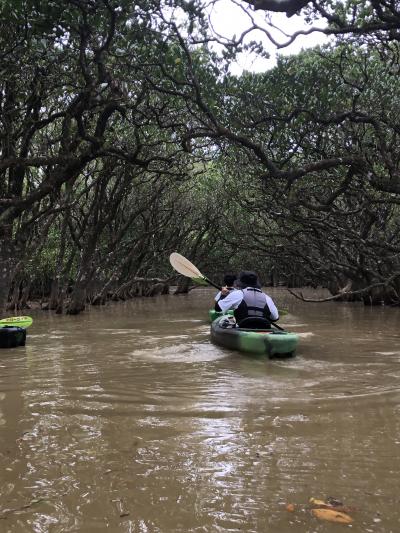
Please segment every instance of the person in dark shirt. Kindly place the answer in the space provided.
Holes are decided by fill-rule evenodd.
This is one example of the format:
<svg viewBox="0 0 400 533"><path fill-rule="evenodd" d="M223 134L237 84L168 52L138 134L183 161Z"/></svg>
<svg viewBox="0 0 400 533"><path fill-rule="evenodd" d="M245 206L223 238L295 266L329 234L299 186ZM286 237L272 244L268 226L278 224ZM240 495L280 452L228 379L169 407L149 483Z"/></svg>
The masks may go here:
<svg viewBox="0 0 400 533"><path fill-rule="evenodd" d="M223 281L224 285L221 290L222 291L219 291L215 297L215 310L220 311L217 307L219 301L224 299L231 292L235 290L236 290L235 283L237 279L237 275L232 273L229 273L224 275Z"/></svg>

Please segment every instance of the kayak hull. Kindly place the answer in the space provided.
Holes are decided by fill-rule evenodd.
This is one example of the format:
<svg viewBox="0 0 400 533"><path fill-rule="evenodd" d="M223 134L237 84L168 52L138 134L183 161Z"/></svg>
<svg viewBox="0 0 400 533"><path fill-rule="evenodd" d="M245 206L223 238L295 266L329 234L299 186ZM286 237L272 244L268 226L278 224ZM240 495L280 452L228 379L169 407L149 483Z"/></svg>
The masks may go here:
<svg viewBox="0 0 400 533"><path fill-rule="evenodd" d="M6 326L0 328L0 348L12 348L20 346L25 346L26 340L26 329L21 327L13 326Z"/></svg>
<svg viewBox="0 0 400 533"><path fill-rule="evenodd" d="M214 343L224 347L243 352L255 354L266 355L270 357L288 357L294 355L298 344L298 335L287 331L283 331L273 328L266 330L253 330L242 328L222 328L219 323L224 317L218 317L211 323L211 338Z"/></svg>

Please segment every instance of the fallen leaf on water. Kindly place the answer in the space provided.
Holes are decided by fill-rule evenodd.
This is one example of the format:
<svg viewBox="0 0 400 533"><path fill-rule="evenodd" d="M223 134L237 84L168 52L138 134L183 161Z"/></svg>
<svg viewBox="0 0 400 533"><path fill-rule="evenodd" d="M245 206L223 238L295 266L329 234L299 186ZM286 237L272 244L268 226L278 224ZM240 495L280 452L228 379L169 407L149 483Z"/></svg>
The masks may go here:
<svg viewBox="0 0 400 533"><path fill-rule="evenodd" d="M342 502L331 497L328 497L326 501L318 499L312 497L309 501L310 504L316 508L329 509L344 513L348 513L358 510L354 507L350 507L343 504Z"/></svg>
<svg viewBox="0 0 400 533"><path fill-rule="evenodd" d="M289 512L294 512L295 510L295 505L291 503L288 503L286 506L286 510Z"/></svg>
<svg viewBox="0 0 400 533"><path fill-rule="evenodd" d="M326 506L328 505L325 501L317 499L313 498L310 498L309 503L310 503L317 506Z"/></svg>
<svg viewBox="0 0 400 533"><path fill-rule="evenodd" d="M346 514L333 509L319 508L311 510L312 515L319 519L328 521L333 522L345 524L349 524L353 522L353 520L350 516Z"/></svg>

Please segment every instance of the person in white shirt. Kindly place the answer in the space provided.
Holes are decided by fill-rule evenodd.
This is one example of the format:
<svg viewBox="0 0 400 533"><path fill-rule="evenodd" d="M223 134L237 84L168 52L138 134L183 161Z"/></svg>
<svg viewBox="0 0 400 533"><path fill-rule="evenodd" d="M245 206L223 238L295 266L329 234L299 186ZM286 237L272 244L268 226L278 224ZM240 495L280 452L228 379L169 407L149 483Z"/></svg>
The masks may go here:
<svg viewBox="0 0 400 533"><path fill-rule="evenodd" d="M242 271L239 276L239 284L242 290L234 290L226 293L224 297L216 302L215 307L216 311L226 311L233 308L238 326L247 328L258 327L264 328L269 326L274 321L279 320L279 312L271 297L263 292L260 285L257 274L252 271ZM225 290L221 291L223 296Z"/></svg>

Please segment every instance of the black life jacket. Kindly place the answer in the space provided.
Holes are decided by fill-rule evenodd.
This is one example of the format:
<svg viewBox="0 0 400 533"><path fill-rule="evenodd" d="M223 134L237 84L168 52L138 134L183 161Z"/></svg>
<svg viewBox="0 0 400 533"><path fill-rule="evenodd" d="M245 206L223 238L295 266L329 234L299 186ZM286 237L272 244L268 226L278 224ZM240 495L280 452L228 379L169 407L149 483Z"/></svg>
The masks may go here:
<svg viewBox="0 0 400 533"><path fill-rule="evenodd" d="M249 287L242 290L243 294L243 299L236 310L233 312L238 324L246 318L263 318L269 321L271 315L266 296L260 289Z"/></svg>

